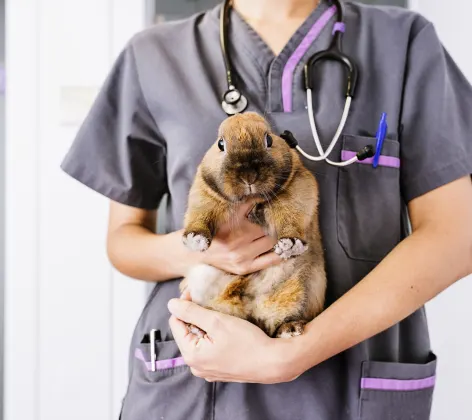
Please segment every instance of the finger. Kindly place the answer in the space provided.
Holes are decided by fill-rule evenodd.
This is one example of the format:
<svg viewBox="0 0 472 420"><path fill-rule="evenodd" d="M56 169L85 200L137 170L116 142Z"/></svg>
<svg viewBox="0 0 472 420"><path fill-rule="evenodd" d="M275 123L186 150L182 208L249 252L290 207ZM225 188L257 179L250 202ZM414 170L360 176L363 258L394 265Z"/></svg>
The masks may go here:
<svg viewBox="0 0 472 420"><path fill-rule="evenodd" d="M194 368L190 368L190 370L193 376L201 378L202 373L198 370Z"/></svg>
<svg viewBox="0 0 472 420"><path fill-rule="evenodd" d="M251 242L266 237L266 234L261 226L256 225L246 220L245 225L244 238L244 242L251 241Z"/></svg>
<svg viewBox="0 0 472 420"><path fill-rule="evenodd" d="M280 264L282 260L281 257L274 252L273 252L266 254L254 259L250 266L248 270L251 273L259 271L267 268L272 266Z"/></svg>
<svg viewBox="0 0 472 420"><path fill-rule="evenodd" d="M214 311L206 309L192 302L181 299L171 299L168 303L168 308L172 315L173 315L180 320L198 327L210 334L215 322L215 317L219 315Z"/></svg>
<svg viewBox="0 0 472 420"><path fill-rule="evenodd" d="M209 376L209 374L208 373L193 367L190 369L192 374L193 375L200 378L205 378Z"/></svg>
<svg viewBox="0 0 472 420"><path fill-rule="evenodd" d="M235 376L233 375L222 375L215 372L208 371L197 369L198 368L190 368L192 374L197 377L205 379L208 382L225 382L248 383L260 383L260 382L253 380Z"/></svg>
<svg viewBox="0 0 472 420"><path fill-rule="evenodd" d="M246 215L240 212L239 206L238 208L229 220L218 228L216 236L220 239L225 242L230 238L238 238L241 240L247 241L249 235L260 237L264 235L264 233L260 227L252 223L247 219ZM249 240L253 240L252 236ZM252 206L248 209L251 210Z"/></svg>
<svg viewBox="0 0 472 420"><path fill-rule="evenodd" d="M249 213L255 205L255 203L253 202L248 201L239 205L236 212L237 217L238 217L241 219L247 218L247 217Z"/></svg>
<svg viewBox="0 0 472 420"><path fill-rule="evenodd" d="M198 337L188 331L187 325L172 315L169 320L169 325L176 343L181 352L184 359L187 363L187 357L197 350L199 346L199 341Z"/></svg>
<svg viewBox="0 0 472 420"><path fill-rule="evenodd" d="M277 242L277 239L267 236L265 236L252 242L244 248L244 256L249 259L253 259L260 256L273 248Z"/></svg>
<svg viewBox="0 0 472 420"><path fill-rule="evenodd" d="M228 381L215 377L211 376L210 377L206 377L204 378L207 382L212 383L217 382L221 383L228 382Z"/></svg>
<svg viewBox="0 0 472 420"><path fill-rule="evenodd" d="M190 333L185 323L178 319L172 315L169 320L169 325L171 329L174 338L178 345L183 345L187 346L190 342L191 343L194 335Z"/></svg>
<svg viewBox="0 0 472 420"><path fill-rule="evenodd" d="M190 301L192 301L190 293L188 289L185 289L182 294L180 298L180 299Z"/></svg>
<svg viewBox="0 0 472 420"><path fill-rule="evenodd" d="M190 368L191 372L195 377L201 378L208 382L226 382L226 379L219 378L208 373L194 368Z"/></svg>

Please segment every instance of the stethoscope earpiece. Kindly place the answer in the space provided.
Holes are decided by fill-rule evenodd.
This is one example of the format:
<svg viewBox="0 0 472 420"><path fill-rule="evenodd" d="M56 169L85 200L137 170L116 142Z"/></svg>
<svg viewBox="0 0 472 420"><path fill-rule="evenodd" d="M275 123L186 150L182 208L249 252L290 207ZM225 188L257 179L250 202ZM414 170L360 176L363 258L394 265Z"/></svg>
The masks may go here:
<svg viewBox="0 0 472 420"><path fill-rule="evenodd" d="M293 133L288 130L285 130L280 136L287 144L290 148L295 148L298 146L298 142L294 136Z"/></svg>
<svg viewBox="0 0 472 420"><path fill-rule="evenodd" d="M374 149L372 145L366 145L365 147L358 152L356 156L358 161L362 161L367 159L370 158L374 157L375 153Z"/></svg>

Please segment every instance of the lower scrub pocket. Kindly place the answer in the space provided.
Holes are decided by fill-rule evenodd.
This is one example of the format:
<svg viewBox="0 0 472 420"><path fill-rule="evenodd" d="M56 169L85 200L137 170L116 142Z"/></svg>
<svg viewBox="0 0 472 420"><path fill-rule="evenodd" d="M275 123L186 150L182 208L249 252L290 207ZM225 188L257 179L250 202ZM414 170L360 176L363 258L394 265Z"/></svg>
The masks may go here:
<svg viewBox="0 0 472 420"><path fill-rule="evenodd" d="M423 364L392 363L367 361L363 363L362 368L359 413L359 420L430 420L433 395L436 377L436 366L437 360L435 355L431 353L430 362Z"/></svg>
<svg viewBox="0 0 472 420"><path fill-rule="evenodd" d="M129 385L122 409L121 420L156 420L160 419L171 420L209 420L213 419L214 386L203 379L193 376L190 370L181 356L180 351L175 341L166 341L164 342L156 342L156 352L157 358L154 372L152 368L149 344L140 344L136 347L133 367Z"/></svg>

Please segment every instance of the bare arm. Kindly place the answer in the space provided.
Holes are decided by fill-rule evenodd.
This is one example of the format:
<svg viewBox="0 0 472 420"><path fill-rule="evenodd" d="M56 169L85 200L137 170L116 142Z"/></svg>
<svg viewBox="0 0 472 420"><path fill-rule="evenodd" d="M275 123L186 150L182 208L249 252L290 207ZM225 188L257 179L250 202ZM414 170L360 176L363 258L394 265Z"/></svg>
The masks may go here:
<svg viewBox="0 0 472 420"><path fill-rule="evenodd" d="M235 230L228 226L222 226L212 242L209 250L204 253L191 252L183 245L182 238L183 230L178 231L163 235L154 234L157 220L157 212L138 209L111 201L110 210L107 243L108 257L115 268L129 277L149 281L165 281L185 276L189 268L199 263L205 263L236 274L245 274L257 271L279 262L280 258L274 253L269 253L263 256L259 256L271 249L275 243L273 238L265 237L260 227L252 224L244 217L250 206L241 209L239 229Z"/></svg>
<svg viewBox="0 0 472 420"><path fill-rule="evenodd" d="M148 281L164 281L184 276L189 267L199 262L200 255L189 251L182 244L182 232L179 231L164 235L155 235L155 228L157 220L157 212L139 209L120 204L112 201L110 205L110 209L107 242L107 250L110 261L117 270L130 277Z"/></svg>
<svg viewBox="0 0 472 420"><path fill-rule="evenodd" d="M466 177L431 192L412 201L409 207L413 233L400 244L369 274L358 284L309 324L307 334L300 337L296 348L298 368L303 371L392 326L407 317L445 289L472 272L472 186L470 177Z"/></svg>

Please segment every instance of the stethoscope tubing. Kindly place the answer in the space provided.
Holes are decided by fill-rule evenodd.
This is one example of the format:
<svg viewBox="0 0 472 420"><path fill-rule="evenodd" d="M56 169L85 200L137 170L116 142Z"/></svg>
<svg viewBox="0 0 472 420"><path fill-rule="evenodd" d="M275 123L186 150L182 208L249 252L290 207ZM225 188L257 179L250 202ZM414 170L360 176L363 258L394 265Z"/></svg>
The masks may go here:
<svg viewBox="0 0 472 420"><path fill-rule="evenodd" d="M298 145L296 148L306 159L313 161L322 161L324 160L328 163L335 166L347 166L358 161L357 156L345 161L339 162L335 162L327 158L331 154L343 132L349 113L353 97L347 96L342 116L336 132L331 142L326 151L324 151L319 137L314 116L312 96L312 89L308 88L307 91L307 100L309 120L314 141L319 154L319 156L313 156L307 153Z"/></svg>
<svg viewBox="0 0 472 420"><path fill-rule="evenodd" d="M331 46L325 51L315 54L309 61L305 69L305 77L307 100L308 116L313 137L319 156L313 156L307 153L297 144L295 149L306 158L311 161L326 161L328 164L341 167L350 165L358 161L360 157L356 156L346 161L336 162L329 159L344 130L349 114L357 80L357 67L354 62L341 51L342 41L342 34L344 31L344 16L342 4L339 0L333 0L337 10L337 29L335 26L334 37ZM311 85L312 81L309 72L314 65L323 60L332 60L340 62L348 67L350 72L348 82L348 91L344 108L341 119L336 132L326 151L324 151L319 137L314 116L313 106L312 89ZM220 19L220 37L221 49L226 69L227 89L223 96L222 105L223 110L229 115L234 115L244 111L248 104L247 98L235 87L232 75L231 62L227 48L227 33L229 22L229 10L231 7L231 1L227 0L223 3Z"/></svg>

